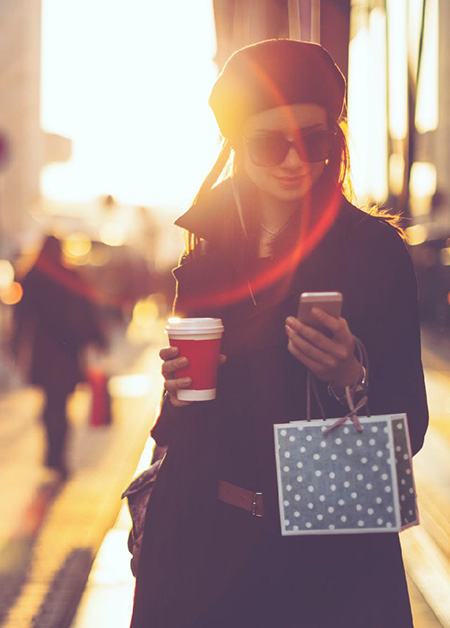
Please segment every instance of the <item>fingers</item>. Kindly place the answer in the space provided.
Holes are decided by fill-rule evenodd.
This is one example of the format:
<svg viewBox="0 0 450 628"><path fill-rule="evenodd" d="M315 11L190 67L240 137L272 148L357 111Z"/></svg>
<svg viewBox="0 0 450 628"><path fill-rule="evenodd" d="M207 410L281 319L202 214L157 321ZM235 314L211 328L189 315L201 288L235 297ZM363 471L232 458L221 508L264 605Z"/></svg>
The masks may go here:
<svg viewBox="0 0 450 628"><path fill-rule="evenodd" d="M324 381L328 381L328 375L327 377L328 370L326 367L310 359L303 355L303 356L297 358L303 363L306 368L310 371L318 378Z"/></svg>
<svg viewBox="0 0 450 628"><path fill-rule="evenodd" d="M171 405L178 408L186 406L191 404L193 402L191 401L182 401L177 398L177 394L175 389L175 391L170 391L166 389Z"/></svg>
<svg viewBox="0 0 450 628"><path fill-rule="evenodd" d="M333 355L323 350L312 344L306 339L296 333L293 329L286 325L286 332L289 338L288 349L291 353L306 365L305 359L315 363L316 367L335 368L337 365L337 358Z"/></svg>
<svg viewBox="0 0 450 628"><path fill-rule="evenodd" d="M190 404L192 402L181 401L177 399L177 390L190 387L192 380L188 377L175 378L175 372L187 366L189 361L184 357L177 357L179 352L178 347L166 347L161 350L159 354L163 362L161 369L162 374L164 378L164 386L170 399L171 404L175 407L183 407Z"/></svg>
<svg viewBox="0 0 450 628"><path fill-rule="evenodd" d="M192 379L189 377L175 377L176 372L188 366L189 362L187 358L183 356L179 357L179 351L177 347L166 347L160 350L159 355L163 362L161 369L162 374L164 378L164 387L170 399L171 404L175 407L183 407L193 403L189 401L181 401L177 399L177 390L188 388L192 385ZM219 358L219 366L223 365L227 359L226 355L220 353Z"/></svg>
<svg viewBox="0 0 450 628"><path fill-rule="evenodd" d="M165 380L164 384L164 388L170 393L174 393L179 389L188 388L192 383L191 377L183 377L181 378L177 378L169 379Z"/></svg>
<svg viewBox="0 0 450 628"><path fill-rule="evenodd" d="M329 329L333 334L333 338L329 338L320 331L302 323L297 319L293 317L289 317L286 321L286 332L289 329L294 332L289 337L295 344L300 343L302 348L305 348L305 340L312 349L316 348L338 360L346 360L353 350L354 341L352 336L344 319L336 319L327 315L328 321L324 321L320 320L320 324ZM309 357L316 359L321 355L313 350Z"/></svg>
<svg viewBox="0 0 450 628"><path fill-rule="evenodd" d="M167 347L160 350L159 355L163 362L161 370L164 377L169 378L173 377L174 372L180 369L188 366L188 360L184 357L177 357L179 352L178 347ZM227 356L223 354L219 354L219 366L223 365L227 360Z"/></svg>
<svg viewBox="0 0 450 628"><path fill-rule="evenodd" d="M313 315L322 326L328 328L332 333L334 338L338 340L344 339L347 335L351 335L348 326L347 322L343 317L337 318L330 315L324 311L318 308L314 307L311 311Z"/></svg>
<svg viewBox="0 0 450 628"><path fill-rule="evenodd" d="M172 359L178 356L178 351L179 351L177 347L173 346L174 347L166 347L160 350L159 355L160 358L164 361Z"/></svg>
<svg viewBox="0 0 450 628"><path fill-rule="evenodd" d="M303 363L307 368L313 372L317 372L321 371L324 367L321 363L317 362L303 353L289 338L288 346L288 350L295 358Z"/></svg>
<svg viewBox="0 0 450 628"><path fill-rule="evenodd" d="M172 369L177 370L176 363L181 361L187 363L187 358L181 358L178 360L170 360L164 363L162 370L165 378L164 383L164 387L170 399L171 404L175 407L183 407L193 402L191 402L178 400L177 395L177 391L181 389L188 388L192 383L191 377L173 378L173 370L168 372L170 373L166 376L163 370Z"/></svg>
<svg viewBox="0 0 450 628"><path fill-rule="evenodd" d="M164 361L161 368L162 374L164 378L173 378L173 375L175 372L188 366L188 359L184 357L179 357L181 358L171 359Z"/></svg>
<svg viewBox="0 0 450 628"><path fill-rule="evenodd" d="M312 312L322 328L328 329L333 335L331 339L318 330L302 323L293 317L287 317L286 322L286 331L288 338L288 348L289 352L319 378L325 381L341 385L349 385L354 382L361 368L354 355L354 338L348 327L347 322L342 318L337 319L314 307Z"/></svg>

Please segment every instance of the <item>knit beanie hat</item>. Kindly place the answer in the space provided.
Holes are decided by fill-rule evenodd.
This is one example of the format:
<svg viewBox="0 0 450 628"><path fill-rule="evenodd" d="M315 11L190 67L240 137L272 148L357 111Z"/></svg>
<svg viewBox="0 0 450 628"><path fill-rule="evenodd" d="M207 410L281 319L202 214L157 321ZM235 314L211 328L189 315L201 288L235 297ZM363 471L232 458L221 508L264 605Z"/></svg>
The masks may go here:
<svg viewBox="0 0 450 628"><path fill-rule="evenodd" d="M339 120L344 106L346 83L344 76L327 51L320 44L288 39L271 39L247 46L236 51L228 60L213 87L209 102L223 137L231 139L239 133L247 118L262 111L280 106L301 103L313 103L324 107L334 120Z"/></svg>

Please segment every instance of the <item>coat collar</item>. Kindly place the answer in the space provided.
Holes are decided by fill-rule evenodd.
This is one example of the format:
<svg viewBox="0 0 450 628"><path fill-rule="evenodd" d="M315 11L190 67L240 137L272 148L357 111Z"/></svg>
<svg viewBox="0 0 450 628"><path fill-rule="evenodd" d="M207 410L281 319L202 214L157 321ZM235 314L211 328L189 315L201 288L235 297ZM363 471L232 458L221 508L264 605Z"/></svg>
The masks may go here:
<svg viewBox="0 0 450 628"><path fill-rule="evenodd" d="M200 202L196 203L175 221L175 225L188 231L208 242L211 247L225 253L229 252L227 245L230 241L230 237L246 237L242 216L240 216L235 197L233 182L230 177L204 194ZM337 208L335 215L329 225L330 229L338 218L342 204L349 204L340 192L326 184L316 189L311 204L318 209L328 204L332 198Z"/></svg>
<svg viewBox="0 0 450 628"><path fill-rule="evenodd" d="M174 224L177 226L187 230L206 241L214 248L223 251L225 238L224 233L228 232L232 227L233 223L239 218L233 191L231 179L226 180L207 192L198 203L194 204L191 208L176 220ZM242 236L244 237L243 229Z"/></svg>
<svg viewBox="0 0 450 628"><path fill-rule="evenodd" d="M250 292L250 298L254 300L253 292L254 284L250 284L246 265L236 258L232 244L236 238L245 236L241 225L231 183L229 178L202 196L201 202L195 204L176 221L176 225L193 233L207 242L206 254L190 260L173 271L177 280L190 278L190 285L201 283L207 291L211 289L214 293L216 281L218 286L221 282L219 276L231 282L233 274L237 283L242 283L245 292ZM297 276L303 276L304 261L312 262L314 266L320 261L324 248L328 249L337 236L339 240L347 229L349 213L346 206L352 207L339 192L334 198L335 210L317 241L302 262L284 273L279 279L284 285L285 294L297 290ZM320 210L327 201L326 189L320 189L314 198L314 206ZM208 277L212 278L213 284L209 283Z"/></svg>

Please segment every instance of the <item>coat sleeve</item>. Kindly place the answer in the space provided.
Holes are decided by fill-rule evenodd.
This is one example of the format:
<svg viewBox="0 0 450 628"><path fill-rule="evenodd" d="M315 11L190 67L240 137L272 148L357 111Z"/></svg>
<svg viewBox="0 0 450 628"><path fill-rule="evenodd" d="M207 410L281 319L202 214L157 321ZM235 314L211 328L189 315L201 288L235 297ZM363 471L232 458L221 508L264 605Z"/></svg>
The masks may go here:
<svg viewBox="0 0 450 628"><path fill-rule="evenodd" d="M360 293L355 298L362 298L363 305L360 311L360 330L353 331L364 342L369 358L369 405L372 414L397 413L407 412L413 455L421 448L428 423L428 412L421 355L420 328L416 277L409 253L404 242L395 229L386 224L380 223L376 232L376 237L367 242L363 237L359 238L360 246L364 248L362 255L366 260L366 264L360 264L358 269Z"/></svg>
<svg viewBox="0 0 450 628"><path fill-rule="evenodd" d="M171 403L169 397L165 394L163 394L159 412L155 422L151 430L151 436L159 447L165 447L169 445L172 431L175 423L179 415L179 411L183 408L175 408Z"/></svg>
<svg viewBox="0 0 450 628"><path fill-rule="evenodd" d="M174 428L176 428L176 423L182 416L184 408L177 408L172 405L169 398L164 392L162 396L159 413L158 413L154 424L151 430L151 436L159 447L166 447L169 445ZM178 279L179 270L190 261L185 254L180 261L180 265L173 272L176 282L176 294L172 310L174 315L191 316L196 316L195 312L186 310L185 301L183 297L183 282Z"/></svg>

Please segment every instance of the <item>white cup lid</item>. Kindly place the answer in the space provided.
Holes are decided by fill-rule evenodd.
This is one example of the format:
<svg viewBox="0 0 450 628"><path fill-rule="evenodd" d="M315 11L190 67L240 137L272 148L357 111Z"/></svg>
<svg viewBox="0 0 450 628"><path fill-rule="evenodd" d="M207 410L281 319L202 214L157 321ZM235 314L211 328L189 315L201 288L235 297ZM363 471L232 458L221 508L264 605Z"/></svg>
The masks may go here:
<svg viewBox="0 0 450 628"><path fill-rule="evenodd" d="M180 332L189 334L202 332L201 333L224 332L224 327L221 318L213 318L203 317L201 318L169 318L166 327L166 332Z"/></svg>

